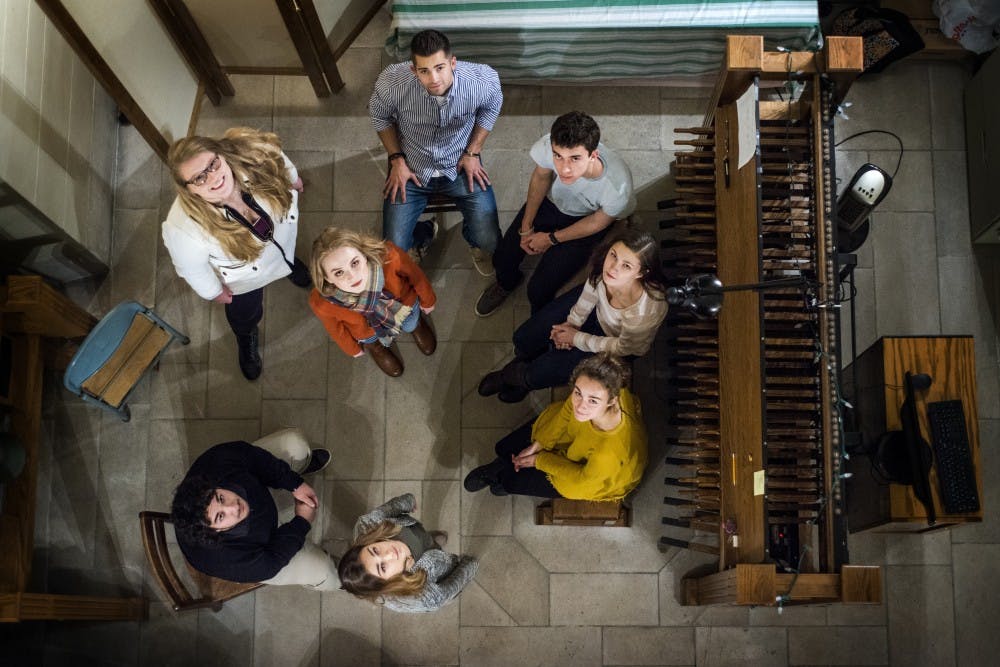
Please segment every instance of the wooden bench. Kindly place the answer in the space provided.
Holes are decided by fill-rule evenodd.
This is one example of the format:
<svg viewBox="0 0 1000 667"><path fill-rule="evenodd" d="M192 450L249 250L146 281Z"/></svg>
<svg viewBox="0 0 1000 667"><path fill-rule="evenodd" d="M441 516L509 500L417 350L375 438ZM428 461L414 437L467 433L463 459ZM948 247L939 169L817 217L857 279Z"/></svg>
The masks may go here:
<svg viewBox="0 0 1000 667"><path fill-rule="evenodd" d="M573 500L562 498L556 498L542 502L535 508L535 525L542 525L630 527L632 518L631 508L620 501L597 501Z"/></svg>

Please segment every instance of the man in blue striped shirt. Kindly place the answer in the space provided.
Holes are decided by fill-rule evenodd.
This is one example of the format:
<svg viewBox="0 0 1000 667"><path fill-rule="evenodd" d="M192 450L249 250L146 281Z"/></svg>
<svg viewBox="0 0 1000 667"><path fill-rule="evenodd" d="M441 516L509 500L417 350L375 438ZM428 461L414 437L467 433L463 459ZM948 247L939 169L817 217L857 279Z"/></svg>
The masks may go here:
<svg viewBox="0 0 1000 667"><path fill-rule="evenodd" d="M494 275L491 259L500 237L497 207L490 180L481 160L481 150L500 113L503 97L497 72L486 65L457 61L446 36L435 30L424 30L411 39L411 63L399 63L385 68L376 82L369 106L372 122L388 154L390 167L383 193L383 235L390 241L419 258L433 239L434 225L417 224L431 194L440 193L452 199L463 214L462 234L471 247L475 266L485 276Z"/></svg>

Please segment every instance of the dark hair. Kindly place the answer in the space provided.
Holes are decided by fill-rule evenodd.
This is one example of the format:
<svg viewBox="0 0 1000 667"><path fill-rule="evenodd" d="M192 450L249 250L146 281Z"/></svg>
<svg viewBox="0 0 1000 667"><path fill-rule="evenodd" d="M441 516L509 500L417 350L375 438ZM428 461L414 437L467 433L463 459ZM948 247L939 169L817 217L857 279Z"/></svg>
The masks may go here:
<svg viewBox="0 0 1000 667"><path fill-rule="evenodd" d="M402 572L392 577L385 579L372 575L366 570L360 559L361 552L372 544L395 538L402 528L398 525L387 520L376 525L356 538L346 553L342 556L338 565L338 573L342 589L362 599L378 604L384 602L385 596L407 597L419 594L426 584L427 572L421 569Z"/></svg>
<svg viewBox="0 0 1000 667"><path fill-rule="evenodd" d="M412 37L410 45L411 55L411 59L417 56L425 57L433 55L441 51L449 58L452 54L451 47L449 39L442 33L436 30L428 29L417 33Z"/></svg>
<svg viewBox="0 0 1000 667"><path fill-rule="evenodd" d="M621 234L611 234L599 245L594 250L591 259L591 272L588 280L594 288L602 278L604 261L611 247L616 243L620 242L637 255L640 263L640 273L638 279L646 292L655 298L660 299L665 298L665 282L660 265L657 241L649 233L642 230L627 227Z"/></svg>
<svg viewBox="0 0 1000 667"><path fill-rule="evenodd" d="M603 352L588 357L579 363L573 370L569 384L573 386L579 377L584 376L600 383L608 392L609 400L617 398L620 394L621 389L627 385L631 372L629 366L621 359L607 352Z"/></svg>
<svg viewBox="0 0 1000 667"><path fill-rule="evenodd" d="M585 147L589 154L598 148L601 135L599 127L594 119L585 113L577 111L571 111L558 117L551 125L550 144L570 148L581 145Z"/></svg>
<svg viewBox="0 0 1000 667"><path fill-rule="evenodd" d="M216 483L204 477L196 475L185 478L175 491L171 509L172 520L178 540L205 546L211 546L217 544L220 538L219 534L207 524L206 510L217 487Z"/></svg>

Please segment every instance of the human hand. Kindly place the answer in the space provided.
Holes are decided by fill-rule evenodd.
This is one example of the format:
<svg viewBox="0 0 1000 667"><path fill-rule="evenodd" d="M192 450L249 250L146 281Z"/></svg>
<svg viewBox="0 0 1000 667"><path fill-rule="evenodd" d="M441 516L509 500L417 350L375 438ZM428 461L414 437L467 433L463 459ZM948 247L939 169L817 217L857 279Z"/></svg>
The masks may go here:
<svg viewBox="0 0 1000 667"><path fill-rule="evenodd" d="M365 351L362 349L357 353L353 355L353 358L357 358L361 357L365 355Z"/></svg>
<svg viewBox="0 0 1000 667"><path fill-rule="evenodd" d="M428 307L420 306L421 311L425 314L429 314L435 309L436 305Z"/></svg>
<svg viewBox="0 0 1000 667"><path fill-rule="evenodd" d="M292 188L300 193L304 192L304 185L301 177L298 177L294 183L292 183Z"/></svg>
<svg viewBox="0 0 1000 667"><path fill-rule="evenodd" d="M525 456L537 453L541 450L541 446L539 442L535 441L531 445L521 450L517 455L518 457Z"/></svg>
<svg viewBox="0 0 1000 667"><path fill-rule="evenodd" d="M522 453L516 456L512 456L512 461L514 466L515 472L519 472L522 469L535 467L536 458L538 453L534 453L526 455Z"/></svg>
<svg viewBox="0 0 1000 667"><path fill-rule="evenodd" d="M318 499L314 490L309 484L303 482L294 490L292 492L293 497L298 501L306 504L313 508L318 507Z"/></svg>
<svg viewBox="0 0 1000 667"><path fill-rule="evenodd" d="M483 191L491 182L486 171L483 167L480 157L473 157L463 153L456 167L457 171L465 171L470 194L474 191L473 182L478 183Z"/></svg>
<svg viewBox="0 0 1000 667"><path fill-rule="evenodd" d="M547 232L539 232L537 231L522 238L521 244L527 253L532 255L541 254L553 246Z"/></svg>
<svg viewBox="0 0 1000 667"><path fill-rule="evenodd" d="M400 195L402 203L406 203L406 185L408 181L412 181L418 186L423 186L417 177L409 168L405 158L393 160L390 164L390 170L383 191L383 196L391 201L389 203L395 203L397 193Z"/></svg>
<svg viewBox="0 0 1000 667"><path fill-rule="evenodd" d="M530 240L533 233L533 229L532 229L526 233L520 235L519 244L521 248L525 253L529 254L533 254L530 244Z"/></svg>
<svg viewBox="0 0 1000 667"><path fill-rule="evenodd" d="M222 291L219 295L212 299L215 303L216 302L224 304L228 304L232 302L233 298L233 293L224 283L222 286Z"/></svg>
<svg viewBox="0 0 1000 667"><path fill-rule="evenodd" d="M312 507L303 502L296 500L295 505L295 515L303 518L311 524L315 519L317 511L315 507Z"/></svg>
<svg viewBox="0 0 1000 667"><path fill-rule="evenodd" d="M553 326L550 333L550 338L557 349L572 349L575 336L579 329L567 323L559 324Z"/></svg>

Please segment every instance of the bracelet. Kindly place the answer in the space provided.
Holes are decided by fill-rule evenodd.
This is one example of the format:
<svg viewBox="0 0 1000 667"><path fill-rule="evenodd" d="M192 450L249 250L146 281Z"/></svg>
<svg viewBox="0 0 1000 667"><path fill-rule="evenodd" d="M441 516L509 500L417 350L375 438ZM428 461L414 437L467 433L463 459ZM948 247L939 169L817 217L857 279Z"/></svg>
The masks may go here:
<svg viewBox="0 0 1000 667"><path fill-rule="evenodd" d="M475 153L471 152L467 149L463 149L463 154L469 156L469 157L480 158L481 153Z"/></svg>
<svg viewBox="0 0 1000 667"><path fill-rule="evenodd" d="M555 235L555 231L551 231L548 235L551 242L553 246L559 244L560 242Z"/></svg>
<svg viewBox="0 0 1000 667"><path fill-rule="evenodd" d="M390 163L395 159L399 157L402 157L405 162L406 158L406 157L405 153L401 152L397 152L389 155L387 159Z"/></svg>
<svg viewBox="0 0 1000 667"><path fill-rule="evenodd" d="M518 233L521 236L525 236L530 234L534 232L534 228L530 227L529 229L525 231L519 230Z"/></svg>

